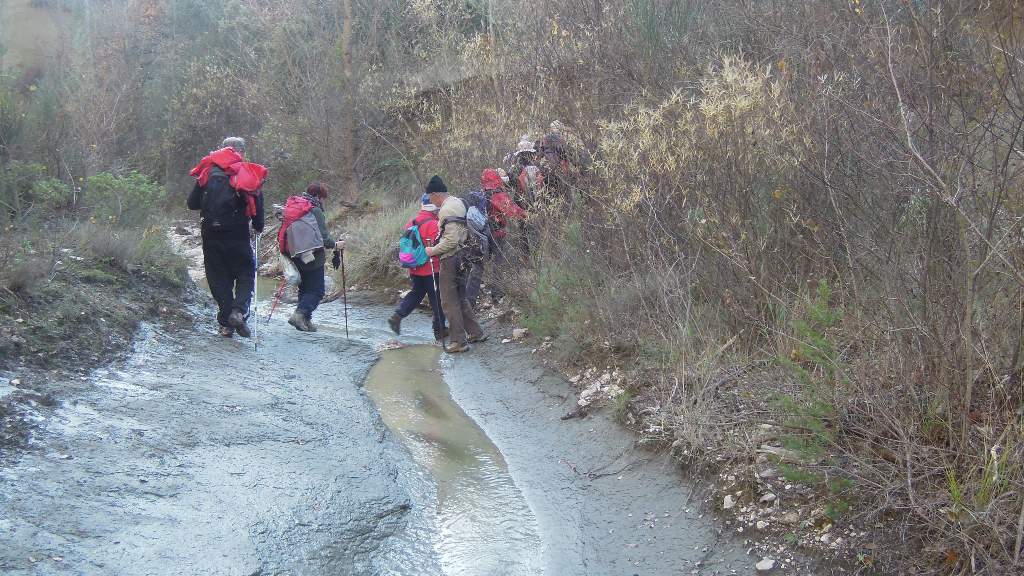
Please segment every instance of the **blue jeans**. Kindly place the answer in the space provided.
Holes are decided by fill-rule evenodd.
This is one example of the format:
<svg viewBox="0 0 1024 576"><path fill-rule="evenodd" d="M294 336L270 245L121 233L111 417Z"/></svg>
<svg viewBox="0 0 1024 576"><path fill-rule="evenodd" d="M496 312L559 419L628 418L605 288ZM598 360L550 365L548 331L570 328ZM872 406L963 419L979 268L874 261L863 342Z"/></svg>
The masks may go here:
<svg viewBox="0 0 1024 576"><path fill-rule="evenodd" d="M396 312L402 319L411 314L422 301L425 295L429 297L430 305L434 315L432 325L434 332L439 333L444 327L446 321L435 285L438 281L438 276L422 276L410 275L412 289L401 301Z"/></svg>
<svg viewBox="0 0 1024 576"><path fill-rule="evenodd" d="M308 319L312 319L312 313L316 310L325 294L325 288L324 265L307 270L303 270L300 266L299 270L301 278L299 286L298 302L297 309Z"/></svg>

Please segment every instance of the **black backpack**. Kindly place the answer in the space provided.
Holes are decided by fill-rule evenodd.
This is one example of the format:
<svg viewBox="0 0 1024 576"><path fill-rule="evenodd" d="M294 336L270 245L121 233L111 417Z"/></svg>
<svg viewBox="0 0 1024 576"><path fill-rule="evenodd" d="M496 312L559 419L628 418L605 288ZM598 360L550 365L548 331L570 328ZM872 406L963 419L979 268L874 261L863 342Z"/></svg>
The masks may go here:
<svg viewBox="0 0 1024 576"><path fill-rule="evenodd" d="M246 228L248 224L244 209L244 203L237 192L230 184L228 175L215 167L211 172L202 196L201 207L202 226L208 231L217 232L232 230L239 228Z"/></svg>

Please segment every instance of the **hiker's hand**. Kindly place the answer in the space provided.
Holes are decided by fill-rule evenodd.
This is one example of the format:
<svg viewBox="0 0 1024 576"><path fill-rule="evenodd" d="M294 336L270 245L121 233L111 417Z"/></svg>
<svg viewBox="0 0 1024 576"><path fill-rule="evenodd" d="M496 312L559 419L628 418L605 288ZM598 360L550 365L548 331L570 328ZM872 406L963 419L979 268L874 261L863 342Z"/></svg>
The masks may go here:
<svg viewBox="0 0 1024 576"><path fill-rule="evenodd" d="M341 255L339 251L335 251L332 258L331 263L334 270L336 270L340 267L341 263Z"/></svg>
<svg viewBox="0 0 1024 576"><path fill-rule="evenodd" d="M335 250L341 250L343 251L345 246L345 242L344 240L340 240L335 242Z"/></svg>

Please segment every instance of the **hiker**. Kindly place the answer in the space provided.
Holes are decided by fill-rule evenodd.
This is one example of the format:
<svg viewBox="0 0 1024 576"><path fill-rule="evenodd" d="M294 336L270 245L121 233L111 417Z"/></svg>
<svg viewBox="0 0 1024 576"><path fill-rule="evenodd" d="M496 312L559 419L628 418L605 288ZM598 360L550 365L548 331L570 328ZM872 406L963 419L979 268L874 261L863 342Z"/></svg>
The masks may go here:
<svg viewBox="0 0 1024 576"><path fill-rule="evenodd" d="M516 158L517 166L515 180L520 204L527 209L531 209L538 200L544 186L544 175L536 164L535 157L537 151L533 143L523 139L517 146Z"/></svg>
<svg viewBox="0 0 1024 576"><path fill-rule="evenodd" d="M578 177L586 173L590 166L592 160L588 152L572 134L565 130L565 126L559 120L553 120L550 125L548 134L538 143L539 165L545 176L545 182L549 188L559 192L572 204L574 199L573 189L578 183Z"/></svg>
<svg viewBox="0 0 1024 576"><path fill-rule="evenodd" d="M317 327L312 321L312 315L319 305L325 293L325 277L326 249L334 249L332 265L335 270L339 267L344 247L344 241L334 241L327 228L323 204L328 195L327 187L323 183L315 182L308 186L306 192L299 196L292 196L287 199L283 214L283 222L278 234L278 240L281 253L289 257L299 271L298 304L287 322L300 331L317 332Z"/></svg>
<svg viewBox="0 0 1024 576"><path fill-rule="evenodd" d="M518 175L519 163L518 156L520 152L523 142L532 142L529 132L519 137L519 143L514 150L505 155L503 162L508 171L508 174L514 175Z"/></svg>
<svg viewBox="0 0 1024 576"><path fill-rule="evenodd" d="M492 261L493 279L490 285L490 290L492 303L497 304L503 294L502 285L505 279L509 260L509 252L508 229L514 221L525 219L526 212L515 203L508 193L505 184L508 177L502 178L502 170L489 168L483 171L481 177L481 187L487 203L486 215L488 216L490 236L490 260ZM471 305L475 306L479 295L486 259L474 265L467 279L466 295Z"/></svg>
<svg viewBox="0 0 1024 576"><path fill-rule="evenodd" d="M424 251L425 262L417 266L414 257L400 258L404 266L409 268L411 289L400 302L396 310L388 320L389 325L396 335L401 334L401 321L412 313L420 304L426 295L429 299L430 305L433 315L432 327L435 340L443 344L447 332L444 313L437 288L439 283L440 260L436 257L426 257ZM430 196L425 193L421 198L421 209L405 226L406 235L411 235L411 229L415 226L424 247L434 246L437 242L440 232L438 216L438 207L430 202Z"/></svg>
<svg viewBox="0 0 1024 576"><path fill-rule="evenodd" d="M231 337L235 332L244 337L251 337L251 332L246 322L255 285L256 261L250 241L250 227L257 234L261 234L264 227L264 200L260 189L268 171L261 165L244 161L245 139L229 136L223 141L221 149L212 152L201 160L190 172L196 182L187 200L189 210L199 210L201 215L201 235L205 271L210 291L218 306L217 318L220 336Z"/></svg>
<svg viewBox="0 0 1024 576"><path fill-rule="evenodd" d="M562 135L562 124L556 119L550 124L548 134L541 139L538 148L541 167L547 176L547 180L552 186L557 188L565 179L569 171L569 163L567 158L565 141Z"/></svg>
<svg viewBox="0 0 1024 576"><path fill-rule="evenodd" d="M444 349L449 353L460 353L470 350L469 343L484 342L487 338L474 317L472 309L465 297L465 280L468 270L464 265L463 251L471 235L467 223L467 207L461 199L449 195L446 186L440 177L435 175L430 180L426 188L430 203L439 206L440 235L437 244L426 248L427 257L437 256L440 262L439 285L442 307L449 324L451 342Z"/></svg>

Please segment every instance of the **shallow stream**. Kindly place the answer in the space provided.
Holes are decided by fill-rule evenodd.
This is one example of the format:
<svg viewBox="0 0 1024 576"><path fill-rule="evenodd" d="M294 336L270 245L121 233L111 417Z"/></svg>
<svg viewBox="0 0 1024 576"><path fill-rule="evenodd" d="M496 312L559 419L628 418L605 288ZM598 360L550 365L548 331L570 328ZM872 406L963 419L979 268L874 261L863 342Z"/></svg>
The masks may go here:
<svg viewBox="0 0 1024 576"><path fill-rule="evenodd" d="M399 437L418 464L429 471L436 485L436 531L434 546L441 566L448 575L497 574L538 574L542 572L542 542L534 515L514 481L500 452L483 431L453 400L439 368L440 348L420 345L385 351L368 376L365 387L389 429Z"/></svg>

